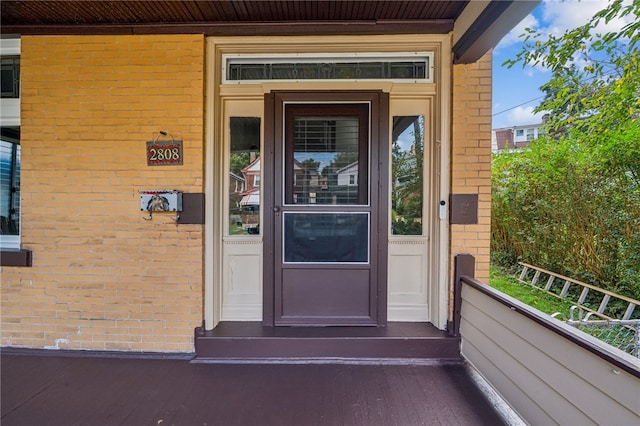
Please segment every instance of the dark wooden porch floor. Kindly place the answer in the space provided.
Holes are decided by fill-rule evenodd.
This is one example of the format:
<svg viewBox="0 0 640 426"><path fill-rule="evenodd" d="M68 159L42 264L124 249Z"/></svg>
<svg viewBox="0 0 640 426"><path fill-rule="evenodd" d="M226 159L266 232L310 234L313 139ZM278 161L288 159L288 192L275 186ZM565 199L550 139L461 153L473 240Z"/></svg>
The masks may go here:
<svg viewBox="0 0 640 426"><path fill-rule="evenodd" d="M290 364L206 364L190 363L188 358L178 359L60 356L60 353L20 351L8 349L1 352L1 422L2 426L23 425L181 425L304 426L308 425L347 426L476 425L498 425L503 423L470 378L462 364L428 365Z"/></svg>

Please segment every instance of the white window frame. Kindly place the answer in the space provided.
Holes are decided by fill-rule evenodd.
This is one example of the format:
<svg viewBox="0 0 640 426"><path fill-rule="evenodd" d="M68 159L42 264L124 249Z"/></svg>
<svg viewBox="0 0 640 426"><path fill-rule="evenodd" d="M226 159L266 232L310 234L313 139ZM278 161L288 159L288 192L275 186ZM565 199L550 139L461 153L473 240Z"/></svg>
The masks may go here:
<svg viewBox="0 0 640 426"><path fill-rule="evenodd" d="M0 127L20 127L20 98L8 98L1 100L0 107ZM0 39L0 56L20 56L21 48L21 40L18 38L10 38L8 39ZM0 234L0 250L19 250L21 246L21 226L17 235L4 235Z"/></svg>
<svg viewBox="0 0 640 426"><path fill-rule="evenodd" d="M535 139L535 129L531 128L527 128L529 129L526 129L526 139L527 141L531 141Z"/></svg>

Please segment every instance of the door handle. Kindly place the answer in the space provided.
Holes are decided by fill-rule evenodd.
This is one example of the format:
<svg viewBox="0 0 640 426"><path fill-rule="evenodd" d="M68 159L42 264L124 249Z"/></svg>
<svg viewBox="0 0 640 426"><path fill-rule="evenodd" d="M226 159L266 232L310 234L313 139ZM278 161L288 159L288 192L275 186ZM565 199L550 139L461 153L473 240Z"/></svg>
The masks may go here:
<svg viewBox="0 0 640 426"><path fill-rule="evenodd" d="M279 215L280 211L281 210L279 206L274 206L273 209L273 211L277 217Z"/></svg>

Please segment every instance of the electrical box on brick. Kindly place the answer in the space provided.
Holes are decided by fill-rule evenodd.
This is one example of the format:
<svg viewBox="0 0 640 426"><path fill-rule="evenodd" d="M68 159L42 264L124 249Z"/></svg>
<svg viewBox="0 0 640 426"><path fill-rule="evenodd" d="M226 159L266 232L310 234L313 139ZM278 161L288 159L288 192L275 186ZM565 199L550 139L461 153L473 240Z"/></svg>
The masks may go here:
<svg viewBox="0 0 640 426"><path fill-rule="evenodd" d="M182 192L174 190L145 190L140 192L140 211L159 212L178 212L182 211Z"/></svg>

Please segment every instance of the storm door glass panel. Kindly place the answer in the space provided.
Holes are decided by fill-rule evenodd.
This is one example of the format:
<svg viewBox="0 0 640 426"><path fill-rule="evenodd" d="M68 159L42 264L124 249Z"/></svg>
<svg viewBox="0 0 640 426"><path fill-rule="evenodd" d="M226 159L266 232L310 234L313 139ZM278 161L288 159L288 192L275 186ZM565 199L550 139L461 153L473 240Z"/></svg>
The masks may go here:
<svg viewBox="0 0 640 426"><path fill-rule="evenodd" d="M229 235L260 234L260 190L261 176L260 141L260 117L230 117L229 180L228 194L229 216Z"/></svg>
<svg viewBox="0 0 640 426"><path fill-rule="evenodd" d="M310 213L284 212L284 257L285 263L369 263L369 213Z"/></svg>
<svg viewBox="0 0 640 426"><path fill-rule="evenodd" d="M424 116L393 116L392 142L392 235L422 235L423 189L424 132Z"/></svg>
<svg viewBox="0 0 640 426"><path fill-rule="evenodd" d="M366 205L368 201L368 142L365 124L362 116L314 116L294 114L290 123L292 135L287 141L286 152L287 161L285 183L285 192L286 204L321 205Z"/></svg>

